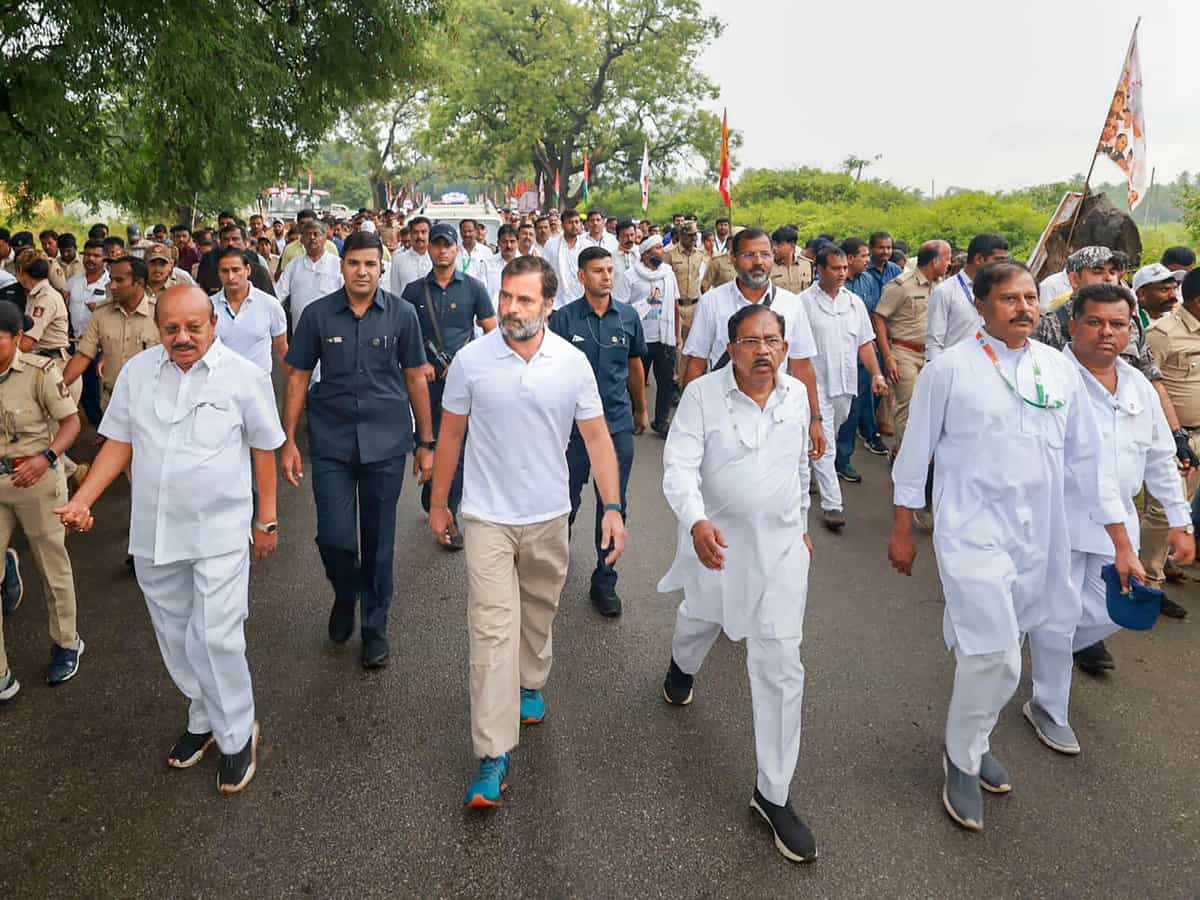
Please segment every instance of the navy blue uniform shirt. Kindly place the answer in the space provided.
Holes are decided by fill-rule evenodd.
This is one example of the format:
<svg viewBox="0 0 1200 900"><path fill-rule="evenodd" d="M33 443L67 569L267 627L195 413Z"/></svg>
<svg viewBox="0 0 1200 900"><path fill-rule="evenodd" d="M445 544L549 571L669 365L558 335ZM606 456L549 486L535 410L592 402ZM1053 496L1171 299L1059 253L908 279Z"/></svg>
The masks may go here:
<svg viewBox="0 0 1200 900"><path fill-rule="evenodd" d="M483 282L456 269L450 282L445 289L437 282L433 269L424 277L406 285L402 297L416 308L424 338L451 356L455 354L473 338L475 321L495 317L495 311ZM442 341L438 340L431 318L434 311L427 309L426 290L430 301L435 308Z"/></svg>
<svg viewBox="0 0 1200 900"><path fill-rule="evenodd" d="M628 389L629 359L645 357L648 352L641 320L636 310L628 304L612 299L603 317L598 317L586 298L580 298L554 310L549 322L549 328L587 356L596 378L610 434L631 431L633 427L632 401Z"/></svg>
<svg viewBox="0 0 1200 900"><path fill-rule="evenodd" d="M306 400L311 457L351 461L356 457L364 464L408 454L414 448L412 420L404 369L421 367L426 361L418 318L412 305L380 289L361 319L354 316L344 288L308 304L297 323L285 360L287 365L310 372L320 362L320 381L311 387Z"/></svg>

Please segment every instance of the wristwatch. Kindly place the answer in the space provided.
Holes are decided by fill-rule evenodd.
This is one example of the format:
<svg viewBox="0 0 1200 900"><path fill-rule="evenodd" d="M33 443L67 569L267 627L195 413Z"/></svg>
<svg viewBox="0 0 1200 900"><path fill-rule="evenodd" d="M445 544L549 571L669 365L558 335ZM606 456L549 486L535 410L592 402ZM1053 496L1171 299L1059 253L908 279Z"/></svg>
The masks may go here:
<svg viewBox="0 0 1200 900"><path fill-rule="evenodd" d="M436 447L437 441L435 439L428 441L416 440L416 446L421 449L434 450Z"/></svg>
<svg viewBox="0 0 1200 900"><path fill-rule="evenodd" d="M278 523L275 521L265 523L255 523L255 528L260 531L266 534L273 535L278 532Z"/></svg>
<svg viewBox="0 0 1200 900"><path fill-rule="evenodd" d="M50 448L48 448L41 453L48 461L50 466L53 467L56 465L58 458L58 454Z"/></svg>

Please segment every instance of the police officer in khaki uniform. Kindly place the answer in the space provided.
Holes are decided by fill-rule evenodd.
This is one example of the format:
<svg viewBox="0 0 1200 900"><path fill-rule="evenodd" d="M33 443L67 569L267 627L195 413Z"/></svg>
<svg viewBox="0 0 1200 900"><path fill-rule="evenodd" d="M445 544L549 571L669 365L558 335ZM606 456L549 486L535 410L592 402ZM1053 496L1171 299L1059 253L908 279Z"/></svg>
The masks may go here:
<svg viewBox="0 0 1200 900"><path fill-rule="evenodd" d="M66 367L65 381L72 386L79 379L95 357L103 351L102 405L106 407L121 368L135 355L143 350L160 343L158 330L154 320L155 301L146 293L148 270L144 261L129 256L111 262L109 284L114 300L97 307L77 345L76 352Z"/></svg>
<svg viewBox="0 0 1200 900"><path fill-rule="evenodd" d="M813 283L812 263L804 257L797 258L796 247L798 236L796 229L790 226L784 226L774 231L771 236L774 261L770 277L773 283L779 288L799 295Z"/></svg>
<svg viewBox="0 0 1200 900"><path fill-rule="evenodd" d="M1195 270L1184 279L1181 291L1183 302L1174 315L1163 315L1146 330L1146 339L1163 373L1163 383L1181 424L1180 438L1186 431L1192 451L1200 455L1200 270ZM1156 586L1161 586L1169 548L1167 536L1168 524L1163 508L1153 497L1148 497L1142 517L1140 558L1150 581ZM1200 481L1200 471L1193 467L1188 469L1184 481L1185 495L1190 501ZM1172 600L1163 598L1162 613L1174 618L1184 618L1188 612Z"/></svg>
<svg viewBox="0 0 1200 900"><path fill-rule="evenodd" d="M925 363L924 347L929 295L934 285L944 277L951 258L951 247L946 241L935 240L924 243L918 253L916 269L906 271L885 285L881 299L873 315L874 326L887 377L892 385L894 444L892 454L898 452L907 421L909 406L918 376Z"/></svg>
<svg viewBox="0 0 1200 900"><path fill-rule="evenodd" d="M57 236L57 243L58 255L50 259L50 271L49 278L51 285L65 297L68 296L67 284L74 277L84 273L82 260L78 254L78 249L75 237L70 232Z"/></svg>
<svg viewBox="0 0 1200 900"><path fill-rule="evenodd" d="M735 280L737 275L732 256L728 253L713 256L706 268L701 284L701 296L712 289L721 285ZM740 226L735 232L740 231Z"/></svg>
<svg viewBox="0 0 1200 900"><path fill-rule="evenodd" d="M84 646L76 631L76 600L72 569L64 543L65 531L54 510L67 501L66 475L59 461L81 430L76 406L51 358L19 352L20 340L30 320L11 304L0 303L0 546L8 547L15 525L21 525L45 582L52 651L46 682L58 685L75 676ZM9 667L0 630L0 702L12 699L20 687Z"/></svg>
<svg viewBox="0 0 1200 900"><path fill-rule="evenodd" d="M679 335L678 346L682 347L687 338L696 310L696 305L702 292L702 283L710 261L698 244L698 230L695 223L686 221L678 229L679 240L664 254L664 261L673 269L679 290L676 308ZM685 359L681 353L676 357L675 378L677 383L681 383L684 369Z"/></svg>
<svg viewBox="0 0 1200 900"><path fill-rule="evenodd" d="M146 294L154 301L166 290L177 285L190 285L196 283L189 274L176 267L170 249L165 244L153 244L146 252L145 259L148 269L148 280L146 286Z"/></svg>

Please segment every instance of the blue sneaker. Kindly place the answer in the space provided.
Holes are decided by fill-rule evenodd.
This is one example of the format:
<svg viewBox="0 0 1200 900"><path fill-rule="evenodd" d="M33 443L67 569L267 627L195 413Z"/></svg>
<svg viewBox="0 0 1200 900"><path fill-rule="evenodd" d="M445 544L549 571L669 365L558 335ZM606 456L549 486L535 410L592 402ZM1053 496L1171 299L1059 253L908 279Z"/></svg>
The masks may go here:
<svg viewBox="0 0 1200 900"><path fill-rule="evenodd" d="M478 775L468 788L464 805L474 808L490 808L502 805L501 793L508 788L509 756L507 753L497 758L485 758L481 761Z"/></svg>
<svg viewBox="0 0 1200 900"><path fill-rule="evenodd" d="M0 678L0 702L11 700L20 691L20 685L11 670L2 678Z"/></svg>
<svg viewBox="0 0 1200 900"><path fill-rule="evenodd" d="M23 581L21 577L19 566L19 556L13 548L7 548L5 555L5 568L2 582L0 582L0 597L2 597L2 608L5 615L13 614L19 607L23 599Z"/></svg>
<svg viewBox="0 0 1200 900"><path fill-rule="evenodd" d="M539 724L544 720L546 713L546 704L542 693L538 690L520 688L520 724L525 725Z"/></svg>
<svg viewBox="0 0 1200 900"><path fill-rule="evenodd" d="M77 642L77 647L73 649L53 645L50 664L47 673L47 684L57 686L71 679L77 674L80 657L84 651L84 642L80 637Z"/></svg>

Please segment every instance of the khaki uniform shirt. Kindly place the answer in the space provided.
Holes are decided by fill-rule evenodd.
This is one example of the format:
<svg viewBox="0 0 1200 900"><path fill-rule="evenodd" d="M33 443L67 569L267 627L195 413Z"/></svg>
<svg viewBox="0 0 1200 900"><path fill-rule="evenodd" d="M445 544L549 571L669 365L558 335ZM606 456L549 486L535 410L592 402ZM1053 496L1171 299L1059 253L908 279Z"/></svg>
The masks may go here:
<svg viewBox="0 0 1200 900"><path fill-rule="evenodd" d="M77 255L70 264L65 264L57 257L50 261L49 281L54 288L65 297L68 293L67 284L75 275L84 274L84 269L81 257Z"/></svg>
<svg viewBox="0 0 1200 900"><path fill-rule="evenodd" d="M104 355L102 390L104 402L108 400L121 369L132 357L143 350L160 343L159 334L154 318L155 301L147 294L132 315L126 313L121 304L114 302L104 303L96 309L83 336L79 341L77 351L93 360L102 350Z"/></svg>
<svg viewBox="0 0 1200 900"><path fill-rule="evenodd" d="M196 284L189 274L178 268L173 268L161 288L156 290L147 285L145 294L153 301L156 301L159 294L163 293L169 288L180 285L192 285Z"/></svg>
<svg viewBox="0 0 1200 900"><path fill-rule="evenodd" d="M33 324L24 334L34 341L33 351L65 350L69 342L69 317L67 305L61 294L51 286L48 281L42 281L27 295L26 312Z"/></svg>
<svg viewBox="0 0 1200 900"><path fill-rule="evenodd" d="M31 354L18 353L6 375L0 378L0 457L10 459L37 455L50 447L60 420L77 412L77 407L62 379L62 371L51 359Z"/></svg>
<svg viewBox="0 0 1200 900"><path fill-rule="evenodd" d="M736 273L731 255L722 254L713 257L705 272L702 282L701 289L702 293L706 293L713 288L732 281L736 280Z"/></svg>
<svg viewBox="0 0 1200 900"><path fill-rule="evenodd" d="M786 265L774 263L770 277L772 281L777 287L797 294L801 293L813 283L812 264L806 259L802 258L792 264Z"/></svg>
<svg viewBox="0 0 1200 900"><path fill-rule="evenodd" d="M707 257L701 248L697 246L689 253L684 250L681 245L673 245L664 256L665 261L673 269L679 288L679 300L698 300L702 292L701 281L708 265Z"/></svg>
<svg viewBox="0 0 1200 900"><path fill-rule="evenodd" d="M915 269L906 271L884 286L882 296L875 313L887 321L887 331L890 339L924 347L926 337L927 311L929 296L934 284L919 270Z"/></svg>
<svg viewBox="0 0 1200 900"><path fill-rule="evenodd" d="M1200 321L1184 308L1179 308L1176 314L1160 317L1146 332L1147 341L1163 373L1163 384L1177 412L1181 426L1189 428L1200 428Z"/></svg>

